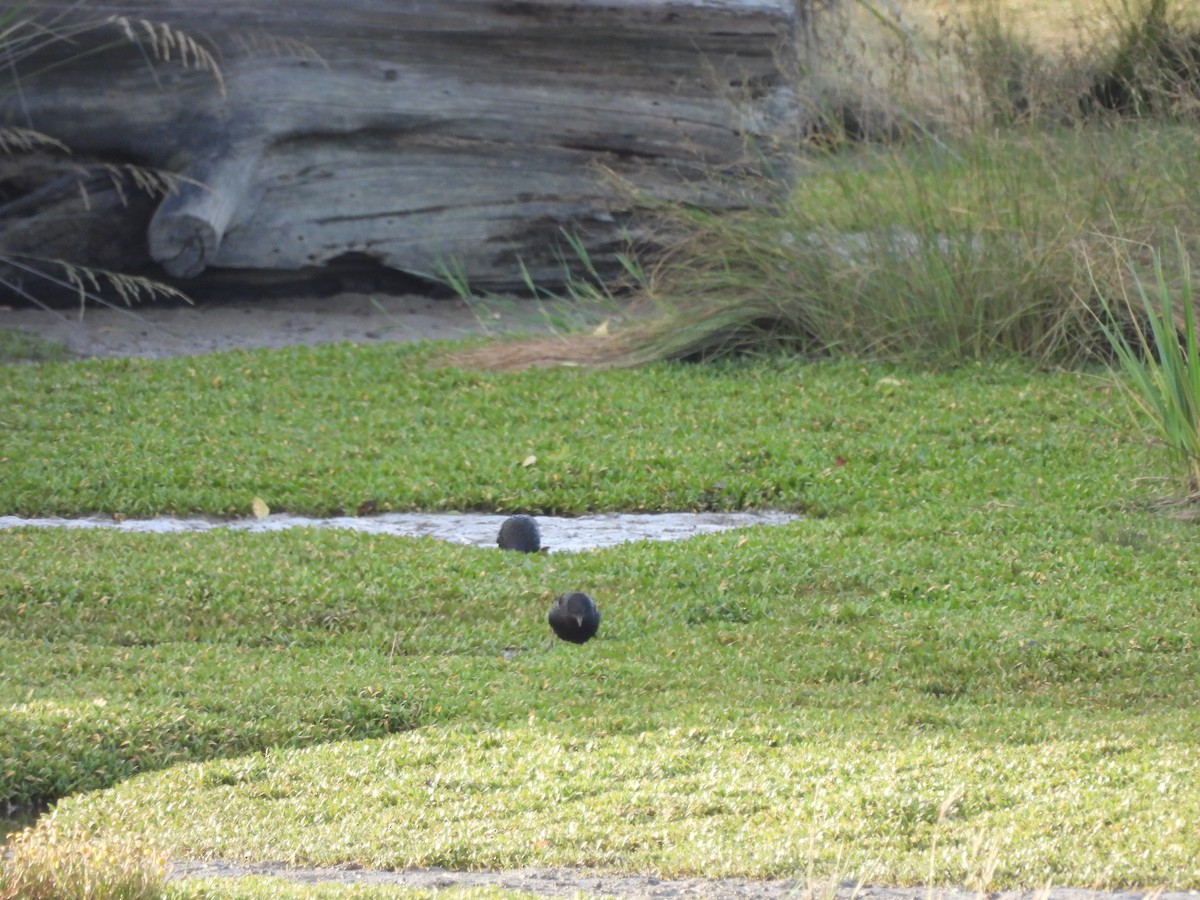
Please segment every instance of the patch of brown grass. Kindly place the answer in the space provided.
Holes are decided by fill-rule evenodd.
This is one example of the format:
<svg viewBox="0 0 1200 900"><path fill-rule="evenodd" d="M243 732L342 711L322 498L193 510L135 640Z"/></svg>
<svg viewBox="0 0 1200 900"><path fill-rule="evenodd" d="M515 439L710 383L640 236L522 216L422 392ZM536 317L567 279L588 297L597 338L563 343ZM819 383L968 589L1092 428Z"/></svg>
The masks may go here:
<svg viewBox="0 0 1200 900"><path fill-rule="evenodd" d="M624 341L617 336L606 334L583 334L565 336L498 339L482 345L452 351L438 358L437 363L449 367L504 372L519 371L531 368L564 366L603 369L634 366L650 360L630 357Z"/></svg>
<svg viewBox="0 0 1200 900"><path fill-rule="evenodd" d="M974 0L964 3L959 0L933 0L912 5L910 13L931 34L936 32L938 20L989 13L1000 16L1041 51L1053 54L1078 45L1082 39L1115 30L1112 19L1115 0Z"/></svg>

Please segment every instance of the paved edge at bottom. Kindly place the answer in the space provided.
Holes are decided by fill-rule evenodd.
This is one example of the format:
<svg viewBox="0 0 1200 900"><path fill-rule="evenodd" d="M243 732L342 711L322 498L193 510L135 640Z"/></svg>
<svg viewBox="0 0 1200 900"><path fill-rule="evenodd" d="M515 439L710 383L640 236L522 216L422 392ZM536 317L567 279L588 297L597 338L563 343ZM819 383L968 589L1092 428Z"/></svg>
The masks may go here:
<svg viewBox="0 0 1200 900"><path fill-rule="evenodd" d="M824 900L977 900L982 897L992 900L1137 900L1197 900L1200 891L1125 890L1105 891L1082 888L1050 888L1033 891L978 892L963 888L891 887L852 883L807 885L802 879L754 880L731 878L661 878L644 875L626 875L567 868L530 868L507 871L455 871L433 868L395 870L372 869L351 865L328 867L296 867L281 862L173 861L167 869L171 880L199 878L277 877L300 883L381 884L432 890L456 887L495 887L549 897L585 895L637 899L695 897L707 900L771 900L775 898L818 897Z"/></svg>

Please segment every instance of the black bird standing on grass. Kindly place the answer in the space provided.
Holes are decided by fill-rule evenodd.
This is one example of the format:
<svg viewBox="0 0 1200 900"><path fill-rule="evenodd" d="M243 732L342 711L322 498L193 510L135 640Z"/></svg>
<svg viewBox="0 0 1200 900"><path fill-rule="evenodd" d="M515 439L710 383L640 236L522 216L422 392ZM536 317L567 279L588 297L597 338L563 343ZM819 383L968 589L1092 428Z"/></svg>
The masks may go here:
<svg viewBox="0 0 1200 900"><path fill-rule="evenodd" d="M530 553L536 553L541 549L540 532L535 520L528 515L518 514L509 517L502 523L497 540L498 546L502 549Z"/></svg>
<svg viewBox="0 0 1200 900"><path fill-rule="evenodd" d="M561 595L556 599L549 612L548 621L555 634L561 639L572 643L583 644L597 633L601 618L599 610L591 597L583 592L570 592Z"/></svg>

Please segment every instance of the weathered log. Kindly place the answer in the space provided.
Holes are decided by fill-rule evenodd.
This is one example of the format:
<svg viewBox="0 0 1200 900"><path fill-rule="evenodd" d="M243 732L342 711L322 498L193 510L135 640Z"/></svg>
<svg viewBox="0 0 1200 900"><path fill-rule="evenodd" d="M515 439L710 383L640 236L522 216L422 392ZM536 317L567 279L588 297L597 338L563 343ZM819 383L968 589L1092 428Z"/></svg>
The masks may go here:
<svg viewBox="0 0 1200 900"><path fill-rule="evenodd" d="M261 148L230 151L190 167L185 176L160 204L149 224L148 243L150 254L170 275L181 278L195 277L216 259L225 233L254 178L261 154Z"/></svg>
<svg viewBox="0 0 1200 900"><path fill-rule="evenodd" d="M22 97L0 108L12 121L18 115L82 152L164 167L185 177L148 223L149 252L172 276L191 277L207 267L299 270L355 253L402 271L427 273L453 258L476 285L505 289L519 283L522 263L540 281L561 279L562 232L576 233L595 263L605 267L645 206L668 198L718 207L742 204L757 181L747 143L770 141L791 123L782 63L791 52L796 0L347 0L292 0L284 7L261 0L135 0L81 3L70 15L122 21L52 50L69 58L22 84ZM196 62L202 45L219 65L219 77ZM27 11L59 8L48 0L32 0Z"/></svg>

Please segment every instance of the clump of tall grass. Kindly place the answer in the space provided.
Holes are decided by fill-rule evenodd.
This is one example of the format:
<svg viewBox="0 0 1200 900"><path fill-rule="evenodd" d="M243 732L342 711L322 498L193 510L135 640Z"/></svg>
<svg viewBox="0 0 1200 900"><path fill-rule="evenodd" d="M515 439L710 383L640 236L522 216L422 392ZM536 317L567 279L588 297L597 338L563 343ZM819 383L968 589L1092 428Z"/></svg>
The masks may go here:
<svg viewBox="0 0 1200 900"><path fill-rule="evenodd" d="M1153 280L1148 286L1133 253L1126 248L1121 255L1133 287L1133 298L1125 291L1115 298L1099 290L1105 316L1100 322L1124 377L1121 381L1135 414L1152 428L1184 475L1190 500L1200 499L1200 347L1189 254L1182 240L1177 243L1177 269L1169 273L1159 250L1148 249Z"/></svg>
<svg viewBox="0 0 1200 900"><path fill-rule="evenodd" d="M1110 57L1093 82L1088 98L1093 104L1127 115L1153 115L1194 120L1200 117L1200 18L1195 9L1171 0L1123 0L1112 17L1117 23L1116 39Z"/></svg>
<svg viewBox="0 0 1200 900"><path fill-rule="evenodd" d="M945 20L931 37L865 3L886 26L879 42L844 42L840 66L812 64L801 80L812 96L847 97L846 75L832 88L829 73L866 69L859 83L875 93L853 104L842 99L793 152L797 179L790 193L773 206L716 216L681 207L666 211L673 232L684 234L641 293L640 315L609 347L615 357L631 361L659 358L702 359L762 349L945 362L1018 354L1046 364L1074 364L1106 344L1096 325L1094 288L1107 293L1119 271L1101 272L1089 262L1114 233L1153 243L1179 227L1187 232L1198 216L1187 198L1200 173L1191 131L1173 119L1133 119L1089 114L1093 65L1115 67L1144 31L1182 33L1155 25L1168 20L1162 0L1126 8L1116 43L1051 58L987 6L977 7L971 19ZM868 108L896 128L862 129ZM1141 71L1121 77L1124 84L1150 84L1150 76ZM1182 109L1184 78L1174 79L1175 113Z"/></svg>
<svg viewBox="0 0 1200 900"><path fill-rule="evenodd" d="M69 900L104 897L113 900L154 900L164 895L166 856L138 840L88 835L77 828L62 829L48 820L13 836L0 862L0 900Z"/></svg>
<svg viewBox="0 0 1200 900"><path fill-rule="evenodd" d="M665 264L655 269L656 281L641 303L650 312L620 335L621 351L636 356L698 359L769 348L794 352L950 362L1016 354L1050 364L1074 364L1098 346L1096 320L1089 310L1093 280L1111 277L1088 264L1089 249L1105 244L1115 218L1126 232L1152 241L1167 224L1197 219L1186 203L1187 185L1200 175L1200 165L1183 151L1188 134L1161 130L1148 135L1118 129L1047 134L979 134L943 148L879 148L823 159L777 208L721 217L682 210L689 233ZM1146 159L1176 161L1148 170Z"/></svg>

